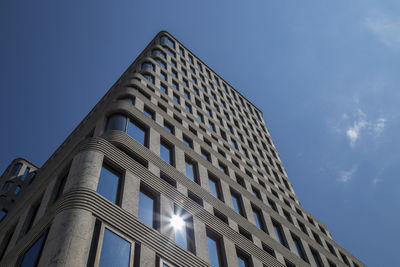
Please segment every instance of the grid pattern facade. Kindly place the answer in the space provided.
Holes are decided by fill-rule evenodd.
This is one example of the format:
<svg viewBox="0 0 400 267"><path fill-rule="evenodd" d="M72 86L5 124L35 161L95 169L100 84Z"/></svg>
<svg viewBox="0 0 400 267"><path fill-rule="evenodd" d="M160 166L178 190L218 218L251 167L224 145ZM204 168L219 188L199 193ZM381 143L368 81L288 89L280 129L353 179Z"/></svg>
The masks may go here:
<svg viewBox="0 0 400 267"><path fill-rule="evenodd" d="M262 112L167 32L160 32L82 122L44 165L36 171L38 175L12 204L2 209L4 215L0 224L0 266L103 266L111 259L120 266L290 266L349 266L356 267L365 265L333 241L327 227L301 207L262 117ZM11 194L9 171L17 164L15 160L1 177L0 186L6 194ZM184 230L178 231L171 226L171 218L178 214L184 219ZM114 259L110 244L118 244L125 255ZM32 265L24 265L35 248L38 252ZM60 231L66 233L64 237L59 236ZM21 175L21 171L14 178Z"/></svg>

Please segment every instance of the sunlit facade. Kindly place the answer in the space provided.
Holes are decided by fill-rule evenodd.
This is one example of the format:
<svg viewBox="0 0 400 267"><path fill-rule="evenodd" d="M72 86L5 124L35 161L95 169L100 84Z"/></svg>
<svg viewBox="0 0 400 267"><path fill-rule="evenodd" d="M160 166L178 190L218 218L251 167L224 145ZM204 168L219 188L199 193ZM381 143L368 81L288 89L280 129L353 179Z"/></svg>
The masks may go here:
<svg viewBox="0 0 400 267"><path fill-rule="evenodd" d="M210 266L214 267L315 266L346 266L357 267L365 265L333 241L327 226L309 213L300 204L263 119L262 112L171 35L163 31L156 36L114 85L57 150L40 169L24 159L15 159L0 177L0 266L124 266L191 267Z"/></svg>

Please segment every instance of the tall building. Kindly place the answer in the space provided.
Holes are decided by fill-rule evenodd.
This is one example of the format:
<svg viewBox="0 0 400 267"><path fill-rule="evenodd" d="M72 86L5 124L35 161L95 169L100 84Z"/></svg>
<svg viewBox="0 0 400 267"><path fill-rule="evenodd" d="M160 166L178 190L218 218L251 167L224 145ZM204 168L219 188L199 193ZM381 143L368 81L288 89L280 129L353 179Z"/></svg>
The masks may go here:
<svg viewBox="0 0 400 267"><path fill-rule="evenodd" d="M357 267L365 265L333 241L327 226L309 213L299 203L262 117L262 112L171 35L162 30L151 42L121 77L41 168L21 158L14 160L0 178L0 266L95 266L126 267L131 266L184 267L217 266L221 267L306 266L346 266Z"/></svg>

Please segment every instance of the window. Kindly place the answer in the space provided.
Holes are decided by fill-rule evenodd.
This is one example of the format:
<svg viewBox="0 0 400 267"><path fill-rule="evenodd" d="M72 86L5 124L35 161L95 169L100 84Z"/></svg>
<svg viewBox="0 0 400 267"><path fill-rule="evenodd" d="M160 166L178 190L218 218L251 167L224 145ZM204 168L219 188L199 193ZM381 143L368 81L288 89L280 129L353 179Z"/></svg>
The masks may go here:
<svg viewBox="0 0 400 267"><path fill-rule="evenodd" d="M192 160L188 158L185 159L186 172L186 176L191 180L194 182L198 183L197 167L196 163Z"/></svg>
<svg viewBox="0 0 400 267"><path fill-rule="evenodd" d="M229 225L228 219L226 215L225 215L221 212L214 208L213 211L214 211L214 215L223 222L228 225Z"/></svg>
<svg viewBox="0 0 400 267"><path fill-rule="evenodd" d="M212 131L216 132L216 130L215 125L211 122L209 122L209 127Z"/></svg>
<svg viewBox="0 0 400 267"><path fill-rule="evenodd" d="M277 240L284 246L288 248L289 248L285 237L283 229L280 223L273 221L273 225Z"/></svg>
<svg viewBox="0 0 400 267"><path fill-rule="evenodd" d="M232 201L233 207L236 213L240 214L241 215L246 218L244 211L244 209L242 199L239 193L237 193L232 190L231 189Z"/></svg>
<svg viewBox="0 0 400 267"><path fill-rule="evenodd" d="M146 78L145 79L154 84L154 76L149 74L144 74L142 75Z"/></svg>
<svg viewBox="0 0 400 267"><path fill-rule="evenodd" d="M334 248L330 243L326 242L325 242L327 245L330 252L337 257L337 256L336 252Z"/></svg>
<svg viewBox="0 0 400 267"><path fill-rule="evenodd" d="M26 168L23 175L22 174L21 181L24 181L26 178L30 170L29 166L28 168L27 166Z"/></svg>
<svg viewBox="0 0 400 267"><path fill-rule="evenodd" d="M253 214L255 221L257 227L261 230L267 233L268 233L265 223L264 218L262 214L262 211L258 208L254 206L252 207L253 213Z"/></svg>
<svg viewBox="0 0 400 267"><path fill-rule="evenodd" d="M322 247L322 242L318 234L317 234L313 231L312 230L312 234L317 243L321 245Z"/></svg>
<svg viewBox="0 0 400 267"><path fill-rule="evenodd" d="M204 159L210 162L211 162L211 156L209 152L203 149L201 149L201 154Z"/></svg>
<svg viewBox="0 0 400 267"><path fill-rule="evenodd" d="M193 148L193 142L190 138L185 135L184 134L182 140L185 145L191 148Z"/></svg>
<svg viewBox="0 0 400 267"><path fill-rule="evenodd" d="M252 186L253 195L257 198L262 201L262 199L260 191L256 188Z"/></svg>
<svg viewBox="0 0 400 267"><path fill-rule="evenodd" d="M198 116L198 120L202 122L203 124L204 122L204 116L200 113L198 113L197 116Z"/></svg>
<svg viewBox="0 0 400 267"><path fill-rule="evenodd" d="M346 265L350 266L350 264L346 256L347 255L345 255L341 252L339 252L343 260Z"/></svg>
<svg viewBox="0 0 400 267"><path fill-rule="evenodd" d="M240 226L238 226L239 233L246 238L251 241L253 241L251 233L250 233Z"/></svg>
<svg viewBox="0 0 400 267"><path fill-rule="evenodd" d="M160 85L160 89L163 93L168 94L168 91L167 86L161 83Z"/></svg>
<svg viewBox="0 0 400 267"><path fill-rule="evenodd" d="M154 49L152 52L153 55L157 55L163 58L166 58L166 54L160 50L158 49Z"/></svg>
<svg viewBox="0 0 400 267"><path fill-rule="evenodd" d="M180 104L180 98L177 94L173 94L173 99L176 103Z"/></svg>
<svg viewBox="0 0 400 267"><path fill-rule="evenodd" d="M119 203L119 195L120 179L120 175L115 172L115 171L110 169L109 167L103 166L101 170L100 176L97 188L97 193L98 193L113 203L118 205Z"/></svg>
<svg viewBox="0 0 400 267"><path fill-rule="evenodd" d="M164 122L164 129L169 132L169 133L174 134L174 126L169 123L165 121Z"/></svg>
<svg viewBox="0 0 400 267"><path fill-rule="evenodd" d="M283 212L286 219L287 220L291 223L293 224L293 221L291 216L289 212L283 209Z"/></svg>
<svg viewBox="0 0 400 267"><path fill-rule="evenodd" d="M192 113L192 106L190 104L186 103L185 104L185 108L187 112Z"/></svg>
<svg viewBox="0 0 400 267"><path fill-rule="evenodd" d="M275 258L276 258L276 255L274 250L270 247L264 243L262 241L262 247L264 251L265 251L269 254Z"/></svg>
<svg viewBox="0 0 400 267"><path fill-rule="evenodd" d="M252 267L253 265L251 259L251 257L243 252L241 249L240 251L237 247L237 254L238 266L241 267Z"/></svg>
<svg viewBox="0 0 400 267"><path fill-rule="evenodd" d="M242 186L242 187L246 189L246 187L245 182L243 178L236 174L236 180L238 184Z"/></svg>
<svg viewBox="0 0 400 267"><path fill-rule="evenodd" d="M298 256L306 262L308 263L309 262L303 247L301 240L297 236L292 233L291 235L292 235L293 242L297 252Z"/></svg>
<svg viewBox="0 0 400 267"><path fill-rule="evenodd" d="M221 162L219 162L219 167L220 171L227 175L229 175L228 167L224 164Z"/></svg>
<svg viewBox="0 0 400 267"><path fill-rule="evenodd" d="M160 156L164 161L173 166L174 166L173 148L173 146L166 141L162 139L160 143Z"/></svg>
<svg viewBox="0 0 400 267"><path fill-rule="evenodd" d="M207 239L207 243L209 258L210 262L209 262L211 267L224 267L225 263L224 256L222 252L223 250L222 239L220 236L208 229L206 231Z"/></svg>
<svg viewBox="0 0 400 267"><path fill-rule="evenodd" d="M10 176L17 176L19 174L21 167L22 169L22 164L20 163L18 163L14 165L12 171L11 170Z"/></svg>
<svg viewBox="0 0 400 267"><path fill-rule="evenodd" d="M298 223L300 228L304 234L305 233L307 236L308 234L308 232L306 227L303 223L298 220L297 221Z"/></svg>
<svg viewBox="0 0 400 267"><path fill-rule="evenodd" d="M5 218L8 212L6 211L8 210L2 209L0 212L0 222Z"/></svg>
<svg viewBox="0 0 400 267"><path fill-rule="evenodd" d="M190 100L190 93L188 91L184 90L184 96L185 98Z"/></svg>
<svg viewBox="0 0 400 267"><path fill-rule="evenodd" d="M222 191L221 188L220 182L217 177L216 179L213 175L212 177L209 173L209 183L210 193L216 198L222 201L223 201Z"/></svg>
<svg viewBox="0 0 400 267"><path fill-rule="evenodd" d="M155 119L155 112L148 107L146 106L144 106L144 111L143 109L144 114L153 120Z"/></svg>
<svg viewBox="0 0 400 267"><path fill-rule="evenodd" d="M43 246L45 241L46 235L46 233L40 236L30 248L26 251L22 257L19 262L20 262L19 267L34 267L38 265L40 259Z"/></svg>
<svg viewBox="0 0 400 267"><path fill-rule="evenodd" d="M155 60L162 68L166 69L166 64L161 60L157 58Z"/></svg>
<svg viewBox="0 0 400 267"><path fill-rule="evenodd" d="M166 36L162 36L160 39L161 44L167 44L173 48L175 48L175 44L170 38Z"/></svg>
<svg viewBox="0 0 400 267"><path fill-rule="evenodd" d="M130 120L127 133L134 139L142 145L147 147L147 129L141 125L137 122L132 120Z"/></svg>
<svg viewBox="0 0 400 267"><path fill-rule="evenodd" d="M179 90L179 87L178 82L177 84L174 80L172 83L173 88L177 90Z"/></svg>
<svg viewBox="0 0 400 267"><path fill-rule="evenodd" d="M14 195L18 195L21 189L21 186L18 185L15 190L14 193Z"/></svg>
<svg viewBox="0 0 400 267"><path fill-rule="evenodd" d="M158 212L158 197L148 189L142 186L141 185L139 196L138 219L150 227L157 229L157 219L156 215Z"/></svg>
<svg viewBox="0 0 400 267"><path fill-rule="evenodd" d="M193 218L187 212L175 205L174 208L174 214L179 217L183 219L184 223L182 227L180 228L174 227L175 233L175 242L182 247L187 250L193 253L195 253L193 225Z"/></svg>
<svg viewBox="0 0 400 267"><path fill-rule="evenodd" d="M321 258L319 253L315 249L310 246L310 249L315 262L317 266L318 267L324 267L324 265Z"/></svg>
<svg viewBox="0 0 400 267"><path fill-rule="evenodd" d="M99 262L98 267L115 266L126 267L130 266L131 258L131 252L132 250L131 243L126 240L113 232L106 228L104 230L103 240L101 249Z"/></svg>

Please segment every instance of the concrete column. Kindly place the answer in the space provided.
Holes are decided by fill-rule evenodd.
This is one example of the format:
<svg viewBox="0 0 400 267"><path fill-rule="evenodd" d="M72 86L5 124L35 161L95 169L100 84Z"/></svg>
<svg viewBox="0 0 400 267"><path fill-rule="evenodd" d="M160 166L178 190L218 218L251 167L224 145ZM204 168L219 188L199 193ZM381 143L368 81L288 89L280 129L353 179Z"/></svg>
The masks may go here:
<svg viewBox="0 0 400 267"><path fill-rule="evenodd" d="M227 266L231 267L238 266L236 250L235 244L224 236L222 239L223 239L223 248L225 252Z"/></svg>
<svg viewBox="0 0 400 267"><path fill-rule="evenodd" d="M184 151L179 148L180 147L175 146L175 163L176 169L185 175L186 175L185 157L184 152Z"/></svg>
<svg viewBox="0 0 400 267"><path fill-rule="evenodd" d="M263 267L263 263L257 258L252 255L251 258L253 263L253 267Z"/></svg>
<svg viewBox="0 0 400 267"><path fill-rule="evenodd" d="M78 209L70 209L62 212L56 215L51 226L42 254L38 267L39 266L57 267L74 266L86 266L90 249L95 221L95 217L92 216L91 212Z"/></svg>
<svg viewBox="0 0 400 267"><path fill-rule="evenodd" d="M97 189L98 182L103 162L104 155L101 152L88 150L79 152L74 158L72 162L70 170L65 186L64 193L74 189L84 188L93 190Z"/></svg>
<svg viewBox="0 0 400 267"><path fill-rule="evenodd" d="M132 214L136 216L138 215L138 204L139 200L140 184L140 179L135 175L129 171L127 170L125 173L124 179L123 190L121 203L121 207L126 210Z"/></svg>
<svg viewBox="0 0 400 267"><path fill-rule="evenodd" d="M155 129L151 128L149 130L149 149L157 155L160 155L160 135Z"/></svg>
<svg viewBox="0 0 400 267"><path fill-rule="evenodd" d="M195 217L193 217L193 225L194 229L195 241L196 255L202 259L208 262L209 260L208 250L206 232L206 228L204 223Z"/></svg>
<svg viewBox="0 0 400 267"><path fill-rule="evenodd" d="M140 262L139 266L142 267L155 267L156 261L156 256L155 251L152 250L143 244L141 244L140 247Z"/></svg>
<svg viewBox="0 0 400 267"><path fill-rule="evenodd" d="M206 168L203 165L199 164L198 163L198 167L199 179L201 187L203 188L208 192L210 192L209 187L208 176L208 172Z"/></svg>

